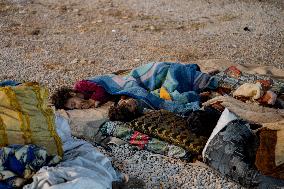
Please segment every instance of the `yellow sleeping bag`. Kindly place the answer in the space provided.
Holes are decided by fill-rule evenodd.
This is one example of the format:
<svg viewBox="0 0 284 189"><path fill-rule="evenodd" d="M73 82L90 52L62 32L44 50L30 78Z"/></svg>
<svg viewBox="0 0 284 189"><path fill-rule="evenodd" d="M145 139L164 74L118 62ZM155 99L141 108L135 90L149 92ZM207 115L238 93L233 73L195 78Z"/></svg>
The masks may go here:
<svg viewBox="0 0 284 189"><path fill-rule="evenodd" d="M63 154L62 144L60 138L56 132L54 114L52 109L48 105L48 90L35 83L26 83L16 86L12 86L0 87L0 148L12 144L34 144L45 148L50 155L57 155L62 156Z"/></svg>

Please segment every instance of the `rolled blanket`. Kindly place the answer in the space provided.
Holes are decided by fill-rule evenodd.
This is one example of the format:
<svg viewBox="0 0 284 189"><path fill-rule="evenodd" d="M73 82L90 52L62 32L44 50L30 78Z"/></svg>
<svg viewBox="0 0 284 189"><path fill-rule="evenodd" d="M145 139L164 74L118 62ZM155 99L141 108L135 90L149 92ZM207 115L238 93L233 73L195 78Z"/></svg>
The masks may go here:
<svg viewBox="0 0 284 189"><path fill-rule="evenodd" d="M245 103L232 97L226 96L218 96L204 103L203 102L203 106L208 106L213 104L218 103L224 107L227 108L232 112L239 116L239 117L248 121L260 124L265 123L269 123L276 122L280 121L284 119L284 110L282 109L276 109L259 106L255 104L249 103Z"/></svg>

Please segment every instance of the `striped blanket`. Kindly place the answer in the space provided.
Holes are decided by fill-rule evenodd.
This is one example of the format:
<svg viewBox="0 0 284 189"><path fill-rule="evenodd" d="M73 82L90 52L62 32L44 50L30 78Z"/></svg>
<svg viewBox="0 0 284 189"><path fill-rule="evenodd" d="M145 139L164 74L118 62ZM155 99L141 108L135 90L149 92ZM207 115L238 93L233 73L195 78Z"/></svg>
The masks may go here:
<svg viewBox="0 0 284 189"><path fill-rule="evenodd" d="M186 114L192 111L199 109L199 97L198 93L206 88L213 89L217 88L217 82L207 74L201 72L197 64L184 64L165 62L152 62L132 70L128 75L123 77L113 74L98 76L88 79L91 81L103 86L107 92L113 95L126 95L140 100L147 104L150 107L154 109L165 109L169 111L182 114Z"/></svg>

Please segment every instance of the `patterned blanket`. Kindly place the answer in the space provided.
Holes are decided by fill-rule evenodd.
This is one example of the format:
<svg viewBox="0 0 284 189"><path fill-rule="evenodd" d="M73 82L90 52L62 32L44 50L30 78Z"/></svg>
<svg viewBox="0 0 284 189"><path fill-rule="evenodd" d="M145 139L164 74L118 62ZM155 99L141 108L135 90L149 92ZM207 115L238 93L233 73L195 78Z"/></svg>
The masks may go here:
<svg viewBox="0 0 284 189"><path fill-rule="evenodd" d="M196 134L190 130L186 119L166 110L158 110L154 111L151 111L140 117L135 119L130 122L126 123L128 127L141 132L149 135L149 136L157 138L180 147L188 151L190 156L190 161L201 160L201 153L207 141L207 137L201 136Z"/></svg>
<svg viewBox="0 0 284 189"><path fill-rule="evenodd" d="M254 83L259 82L268 89L272 91L278 95L284 92L284 82L281 80L276 79L272 79L270 76L266 76L254 74L250 74L243 72L242 72L237 68L234 66L232 66L221 72L213 76L218 82L218 86L221 87L226 88L231 90L229 91L233 91L235 90L243 84L246 83Z"/></svg>
<svg viewBox="0 0 284 189"><path fill-rule="evenodd" d="M70 126L71 132L73 136L83 139L92 143L100 144L107 149L105 150L112 150L106 145L112 137L118 138L132 145L137 147L142 150L146 150L150 151L154 153L161 154L166 156L171 157L182 159L188 159L187 151L182 148L175 145L170 144L166 142L137 131L128 127L127 128L127 123L116 121L108 121L107 114L108 109L112 103L108 103L95 109L77 110L71 110L65 111L61 110L56 114L57 120L59 117L63 117L67 119Z"/></svg>
<svg viewBox="0 0 284 189"><path fill-rule="evenodd" d="M38 147L34 145L9 145L11 146L1 148L0 151L0 189L8 189L17 188L23 186L38 170L44 166L52 166L58 163L60 160L59 156L48 156L46 150L42 148Z"/></svg>
<svg viewBox="0 0 284 189"><path fill-rule="evenodd" d="M185 160L190 160L189 153L184 149L180 147L155 138L153 138L148 135L134 130L128 127L126 123L121 122L117 121L108 121L101 127L98 135L103 135L99 138L105 138L109 136L111 136L116 137L125 141L132 145L136 146L141 149L150 151L159 154L165 155L165 156L177 158Z"/></svg>
<svg viewBox="0 0 284 189"><path fill-rule="evenodd" d="M206 88L213 89L217 88L217 82L207 74L201 72L197 64L183 64L164 62L160 62L158 63L149 63L147 64L132 70L129 75L124 77L112 74L94 77L88 80L98 84L104 87L108 93L115 95L126 95L141 100L154 109L165 109L172 112L183 114L185 114L191 111L199 109L199 97L198 93Z"/></svg>

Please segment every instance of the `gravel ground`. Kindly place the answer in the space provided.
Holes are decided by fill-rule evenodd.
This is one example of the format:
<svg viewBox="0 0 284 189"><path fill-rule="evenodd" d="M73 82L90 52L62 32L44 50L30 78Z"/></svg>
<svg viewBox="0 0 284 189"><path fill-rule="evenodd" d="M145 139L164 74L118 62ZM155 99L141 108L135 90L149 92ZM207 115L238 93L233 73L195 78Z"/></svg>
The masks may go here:
<svg viewBox="0 0 284 189"><path fill-rule="evenodd" d="M191 62L207 59L225 59L234 63L272 65L284 69L284 27L284 0L220 0L216 1L206 0L159 0L154 1L138 0L0 0L0 79L13 79L29 81L37 81L47 85L52 92L57 88L63 85L71 85L76 81L91 76L108 73L120 69L131 68L152 61L168 61ZM189 165L179 161L157 156L148 152L131 150L128 146L114 146L114 151L111 155L116 163L127 173L145 180L147 188L241 188L237 184L226 179L221 178L208 168Z"/></svg>
<svg viewBox="0 0 284 189"><path fill-rule="evenodd" d="M131 177L138 178L145 182L145 188L158 189L172 188L185 189L189 188L196 189L206 188L211 189L217 188L232 189L246 189L238 184L228 179L222 177L204 164L192 164L186 163L182 161L174 159L142 150L137 150L137 148L132 147L127 144L123 145L117 146L111 146L112 150L114 150L110 153L105 153L105 151L98 147L99 150L107 155L111 156L115 166Z"/></svg>

